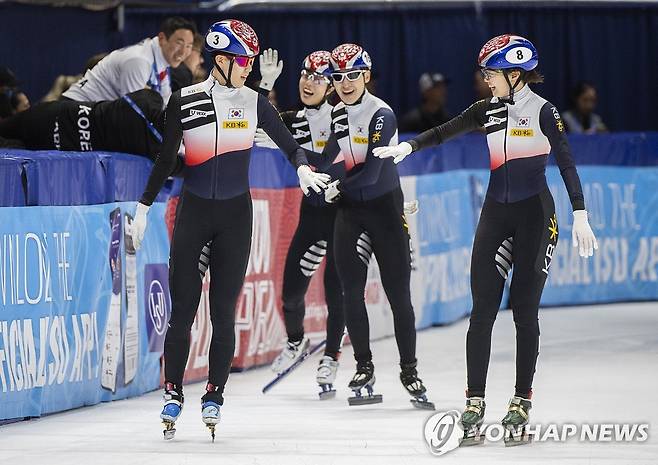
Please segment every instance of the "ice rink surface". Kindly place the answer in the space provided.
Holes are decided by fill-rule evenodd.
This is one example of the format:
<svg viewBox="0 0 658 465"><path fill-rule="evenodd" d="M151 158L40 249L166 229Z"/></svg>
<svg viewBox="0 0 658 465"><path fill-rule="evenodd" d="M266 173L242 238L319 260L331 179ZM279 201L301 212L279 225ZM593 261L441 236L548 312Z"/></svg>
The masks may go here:
<svg viewBox="0 0 658 465"><path fill-rule="evenodd" d="M202 383L185 387L186 404L174 440L164 442L158 416L162 403L160 391L137 398L94 406L0 427L0 456L5 464L55 465L152 464L162 465L195 464L377 465L454 464L579 464L658 464L658 407L656 401L658 374L658 302L541 310L541 353L534 385L532 423L650 423L649 440L641 443L588 443L572 439L565 442L541 442L507 449L501 441L470 448L460 448L440 457L431 456L422 434L425 421L432 413L412 408L398 378L397 352L393 337L372 343L377 380L375 391L384 395L383 404L349 408L347 384L355 369L350 346L344 349L337 381L338 394L334 400L318 401L315 374L319 354L308 360L293 374L264 396L260 388L273 377L268 367L231 375L215 444L200 420L199 400L203 387ZM419 371L438 410L462 409L464 404L465 370L464 346L468 321L464 320L452 325L418 332ZM492 357L488 376L486 422L498 422L504 415L508 398L513 394L515 341L511 311L501 311L494 329Z"/></svg>

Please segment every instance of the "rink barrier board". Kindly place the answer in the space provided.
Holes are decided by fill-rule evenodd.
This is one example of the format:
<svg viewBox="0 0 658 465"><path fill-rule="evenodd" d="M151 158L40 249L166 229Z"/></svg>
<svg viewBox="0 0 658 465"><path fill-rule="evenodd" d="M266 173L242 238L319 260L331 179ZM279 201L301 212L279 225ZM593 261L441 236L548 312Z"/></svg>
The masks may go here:
<svg viewBox="0 0 658 465"><path fill-rule="evenodd" d="M168 237L164 223L153 220L164 215L164 204L156 203L149 215L151 219L143 247L135 256L126 252L126 229L134 203L128 202L89 206L57 207L24 207L18 216L14 208L0 208L0 221L4 228L0 240L0 299L3 307L0 322L0 410L2 419L29 417L139 394L156 388L160 383L160 359L171 302L168 293ZM542 306L658 299L658 195L652 187L658 184L658 168L585 167L580 170L586 198L601 248L591 260L581 260L570 245L570 205L557 168L548 168L548 180L554 194L561 240L555 250ZM455 321L469 313L470 305L468 266L471 242L488 173L484 170L463 170L417 177L402 177L406 197L414 196L420 200L420 213L409 218L414 258L411 286L418 328ZM254 188L254 243L243 290L237 306L235 368L239 369L270 362L284 338L279 296L284 258L298 215L282 215L283 210L297 212L301 195L296 188L272 190ZM206 276L199 313L193 329L186 380L201 380L206 374L209 329L207 295L209 282ZM374 339L392 334L392 319L374 262L369 269L366 297ZM309 334L321 337L326 310L319 271L313 280L307 300L308 310L305 325ZM130 307L137 302L137 324L132 323L132 338L137 334L139 350L127 348ZM133 374L126 376L126 352L131 352ZM131 259L136 275L129 272Z"/></svg>
<svg viewBox="0 0 658 465"><path fill-rule="evenodd" d="M160 288L151 282L151 292L143 292L145 274L157 268L167 275L168 243L164 226L148 227L143 247L136 255L126 248L126 236L134 202L113 203L98 205L41 207L0 208L0 410L0 419L33 417L87 405L139 395L159 387L161 347L157 336L164 333L166 322L158 310L163 310L162 301L168 299L165 281ZM164 203L153 204L149 217L154 218L164 214ZM153 301L150 312L145 312L144 298Z"/></svg>
<svg viewBox="0 0 658 465"><path fill-rule="evenodd" d="M160 357L170 306L167 265L169 241L164 222L152 220L164 216L164 203L154 203L144 247L135 255L126 253L126 228L134 209L134 202L114 202L102 204L55 207L0 208L0 373L0 420L30 417L140 394L155 389L161 381ZM658 201L654 186L658 185L658 167L641 167L582 166L579 170L593 227L599 239L600 252L587 262L579 259L570 246L570 205L557 169L549 166L547 179L554 193L561 238L553 255L547 287L542 300L543 306L658 299L656 269L658 257ZM409 219L415 263L411 283L418 328L453 322L468 314L470 307L468 272L472 240L488 178L487 169L464 169L401 178L406 199L419 198L421 211ZM264 188L251 190L254 201L254 243L244 287L237 306L235 368L239 370L271 361L285 338L280 301L283 261L297 222L301 193L297 187L279 188L295 181L294 172L280 153L256 152L251 171L273 174ZM207 296L209 281L206 276L198 316L193 329L191 351L186 374L186 381L202 379L206 376L209 327ZM370 264L366 294L373 339L390 335L393 328L391 314L379 278L376 263ZM307 333L317 339L323 335L326 308L319 269L307 294ZM6 166L15 171L25 170L25 160L15 156Z"/></svg>
<svg viewBox="0 0 658 465"><path fill-rule="evenodd" d="M148 159L131 155L101 152L67 152L0 149L0 207L48 205L80 205L139 200L148 179L152 164ZM577 165L616 166L658 166L658 132L605 134L593 136L570 135L569 140ZM486 139L482 134L468 134L435 147L423 150L405 159L398 167L401 176L416 176L462 169L488 169L489 163ZM250 166L250 183L253 188L275 189L297 186L297 178L294 170L279 150L254 147L252 154L252 162ZM164 201L170 191L166 188L157 199ZM410 134L402 134L400 139L410 138ZM549 164L554 164L554 157L549 157Z"/></svg>

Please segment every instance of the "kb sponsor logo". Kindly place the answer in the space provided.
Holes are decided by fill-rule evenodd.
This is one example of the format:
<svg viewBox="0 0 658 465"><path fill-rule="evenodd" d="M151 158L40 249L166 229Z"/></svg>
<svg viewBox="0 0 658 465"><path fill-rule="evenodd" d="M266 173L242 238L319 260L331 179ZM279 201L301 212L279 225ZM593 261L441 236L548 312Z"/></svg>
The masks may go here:
<svg viewBox="0 0 658 465"><path fill-rule="evenodd" d="M510 130L510 136L519 137L533 137L534 133L533 129L520 129L516 128Z"/></svg>
<svg viewBox="0 0 658 465"><path fill-rule="evenodd" d="M234 121L223 121L222 124L222 128L225 129L248 129L249 127L249 121L245 120L236 120Z"/></svg>

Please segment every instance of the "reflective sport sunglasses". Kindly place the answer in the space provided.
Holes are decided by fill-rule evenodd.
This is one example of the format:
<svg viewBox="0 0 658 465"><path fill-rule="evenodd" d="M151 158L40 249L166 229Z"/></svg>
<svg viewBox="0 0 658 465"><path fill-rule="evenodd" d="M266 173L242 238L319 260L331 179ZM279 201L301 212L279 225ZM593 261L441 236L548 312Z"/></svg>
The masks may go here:
<svg viewBox="0 0 658 465"><path fill-rule="evenodd" d="M480 70L484 79L487 80L493 78L494 76L502 74L504 72L501 70L494 70L484 68Z"/></svg>
<svg viewBox="0 0 658 465"><path fill-rule="evenodd" d="M301 76L306 78L307 81L312 81L313 84L317 85L324 84L329 84L330 82L328 78L320 74L315 73L305 69L301 71Z"/></svg>
<svg viewBox="0 0 658 465"><path fill-rule="evenodd" d="M255 59L255 57L238 56L233 56L233 58L236 64L240 67L244 68L252 65Z"/></svg>
<svg viewBox="0 0 658 465"><path fill-rule="evenodd" d="M332 73L331 76L334 82L342 82L344 77L351 82L358 80L359 78L364 72L363 70L355 70L357 71L352 71L344 73Z"/></svg>

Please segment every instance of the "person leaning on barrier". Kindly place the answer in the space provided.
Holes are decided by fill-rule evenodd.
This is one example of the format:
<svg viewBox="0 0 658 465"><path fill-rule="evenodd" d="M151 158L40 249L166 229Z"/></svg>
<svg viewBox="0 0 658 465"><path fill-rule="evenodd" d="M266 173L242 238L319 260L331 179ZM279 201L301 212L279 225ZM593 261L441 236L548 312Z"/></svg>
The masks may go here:
<svg viewBox="0 0 658 465"><path fill-rule="evenodd" d="M163 122L162 97L156 92L147 88L129 94L117 100L100 102L78 102L65 100L40 104L6 119L0 122L0 138L15 140L12 144L5 141L4 146L19 147L35 150L90 151L106 151L130 153L154 159L160 151Z"/></svg>

